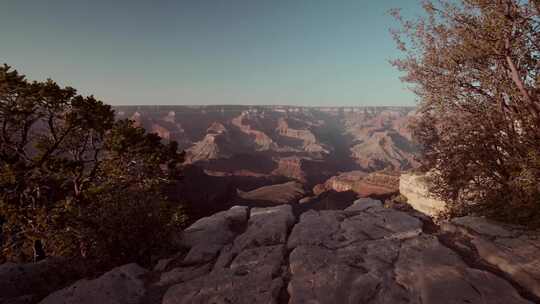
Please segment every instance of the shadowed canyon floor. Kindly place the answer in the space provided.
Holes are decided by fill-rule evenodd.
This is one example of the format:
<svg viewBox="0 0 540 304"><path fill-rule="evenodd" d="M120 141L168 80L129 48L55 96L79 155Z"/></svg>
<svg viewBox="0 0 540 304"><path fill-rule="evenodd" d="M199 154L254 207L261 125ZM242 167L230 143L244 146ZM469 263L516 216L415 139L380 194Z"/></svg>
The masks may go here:
<svg viewBox="0 0 540 304"><path fill-rule="evenodd" d="M165 304L186 303L502 303L540 303L540 262L536 254L540 244L537 234L471 217L461 218L436 226L427 216L414 212L405 212L383 206L380 201L369 199L360 199L344 210L306 211L296 218L290 205L261 208L235 207L199 220L183 232L181 243L187 250L160 262L151 270L132 264L116 268L97 278L81 280L66 288L53 292L40 302L45 304L60 303L161 303ZM2 265L0 269L0 286L13 286L24 277L27 266ZM13 301L1 303L24 303L25 297L31 300L31 295L19 294L15 288L3 293ZM5 285L7 278L11 278L10 285Z"/></svg>

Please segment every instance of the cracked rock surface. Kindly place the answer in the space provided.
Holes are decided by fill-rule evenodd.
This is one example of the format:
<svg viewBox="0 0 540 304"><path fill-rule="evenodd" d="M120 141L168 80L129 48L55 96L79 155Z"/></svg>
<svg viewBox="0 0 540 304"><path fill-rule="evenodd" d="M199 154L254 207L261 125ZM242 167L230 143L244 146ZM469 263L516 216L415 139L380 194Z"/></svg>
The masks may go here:
<svg viewBox="0 0 540 304"><path fill-rule="evenodd" d="M497 224L482 218L468 216L455 219L441 226L443 232L448 233L453 240L454 244L458 246L462 252L472 255L486 265L494 268L499 274L512 282L526 294L540 303L540 232L528 231L520 227Z"/></svg>
<svg viewBox="0 0 540 304"><path fill-rule="evenodd" d="M291 280L288 287L291 303L528 303L508 282L487 271L471 268L464 263L459 255L439 242L436 236L422 233L422 221L403 212L384 208L379 204L358 211L358 203L343 211L308 212L303 214L291 234L288 245L292 251L290 258Z"/></svg>
<svg viewBox="0 0 540 304"><path fill-rule="evenodd" d="M286 252L285 248L288 232L294 221L291 205L283 205L278 207L266 208L255 208L251 210L246 230L235 238L228 246L223 247L219 256L211 272L206 275L190 281L181 283L170 287L163 297L163 304L182 303L276 303L284 286L282 274L284 261Z"/></svg>
<svg viewBox="0 0 540 304"><path fill-rule="evenodd" d="M540 303L540 271L538 250L540 246L538 235L519 228L500 225L482 219L470 217L455 219L437 227L424 216L384 207L378 200L360 199L344 210L307 211L296 218L290 205L262 208L235 207L198 221L183 232L180 242L187 248L187 252L162 260L150 271L133 264L116 268L94 279L85 279L52 293L43 299L42 303L134 303L165 304L188 303L416 303L501 303ZM0 296L0 303L33 303L22 293L13 290L9 293L11 302L3 302Z"/></svg>

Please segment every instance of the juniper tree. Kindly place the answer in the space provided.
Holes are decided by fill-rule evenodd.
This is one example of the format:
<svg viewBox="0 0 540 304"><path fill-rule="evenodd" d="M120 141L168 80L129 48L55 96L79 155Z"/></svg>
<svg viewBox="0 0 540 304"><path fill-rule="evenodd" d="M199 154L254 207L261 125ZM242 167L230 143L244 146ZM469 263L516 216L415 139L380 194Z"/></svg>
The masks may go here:
<svg viewBox="0 0 540 304"><path fill-rule="evenodd" d="M112 108L91 96L83 97L70 87L62 88L51 80L43 82L31 82L5 64L0 70L0 216L3 220L3 255L11 259L29 260L32 253L38 258L46 254L58 255L99 257L106 260L138 259L140 252L147 250L163 237L174 211L171 206L167 206L160 188L176 176L176 164L182 161L182 154L178 153L174 141L167 145L161 143L159 136L145 133L143 129L134 127L129 121L116 121Z"/></svg>
<svg viewBox="0 0 540 304"><path fill-rule="evenodd" d="M412 127L414 137L421 146L421 157L425 169L434 169L432 192L449 202L451 214L482 214L506 220L528 224L540 224L540 2L520 0L469 0L451 1L444 0L436 2L423 1L425 16L412 20L403 19L398 10L392 12L401 25L400 29L392 31L398 46L404 55L392 63L405 74L403 81L410 83L419 100L418 116Z"/></svg>

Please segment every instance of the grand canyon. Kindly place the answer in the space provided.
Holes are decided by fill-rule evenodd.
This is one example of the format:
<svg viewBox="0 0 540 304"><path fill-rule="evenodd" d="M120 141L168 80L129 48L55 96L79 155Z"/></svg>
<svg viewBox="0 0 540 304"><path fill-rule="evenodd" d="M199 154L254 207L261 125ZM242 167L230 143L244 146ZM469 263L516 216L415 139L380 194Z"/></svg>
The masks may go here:
<svg viewBox="0 0 540 304"><path fill-rule="evenodd" d="M0 14L1 59L0 64L0 304L515 304L540 303L540 5L540 0L296 1L40 1L4 1Z"/></svg>
<svg viewBox="0 0 540 304"><path fill-rule="evenodd" d="M205 215L229 207L231 203L246 202L255 202L259 205L277 203L309 203L330 195L346 195L364 197L386 197L397 192L399 172L416 166L415 149L407 126L414 112L414 107L304 107L282 106L117 106L115 110L119 119L130 119L137 125L159 135L165 141L176 141L185 153L186 181L190 186L185 186L182 192L186 196L198 215ZM202 188L209 183L214 184L212 198L201 197ZM276 193L291 193L282 201L276 198ZM255 195L245 194L265 186Z"/></svg>

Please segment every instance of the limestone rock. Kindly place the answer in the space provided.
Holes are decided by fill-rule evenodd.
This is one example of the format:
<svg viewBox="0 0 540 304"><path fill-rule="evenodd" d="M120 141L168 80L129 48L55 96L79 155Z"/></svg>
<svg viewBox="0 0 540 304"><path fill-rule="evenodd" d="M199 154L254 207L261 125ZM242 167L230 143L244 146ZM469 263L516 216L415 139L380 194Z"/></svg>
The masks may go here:
<svg viewBox="0 0 540 304"><path fill-rule="evenodd" d="M238 196L241 200L245 201L254 202L271 203L272 205L287 204L293 204L298 202L306 193L301 183L294 181L280 184L266 186L247 192L237 190Z"/></svg>
<svg viewBox="0 0 540 304"><path fill-rule="evenodd" d="M363 197L372 196L370 195L386 196L398 192L399 184L399 172L385 170L368 173L358 170L341 173L325 181L324 184L318 184L313 188L313 192L318 195L323 192L332 190L337 192L352 191Z"/></svg>
<svg viewBox="0 0 540 304"><path fill-rule="evenodd" d="M369 198L362 198L355 201L354 201L352 205L345 209L345 211L363 211L370 208L382 208L382 203L378 200L373 199Z"/></svg>
<svg viewBox="0 0 540 304"><path fill-rule="evenodd" d="M456 253L443 246L433 236L424 236L403 242L400 252L399 259L395 266L396 280L401 286L406 286L411 299L420 303L492 303L496 304L513 303L530 303L519 296L515 289L506 281L488 272L469 268Z"/></svg>
<svg viewBox="0 0 540 304"><path fill-rule="evenodd" d="M433 198L430 194L427 187L426 178L424 175L418 175L411 173L405 173L400 175L399 190L401 194L407 197L408 203L415 209L430 216L436 217L446 209L446 202Z"/></svg>
<svg viewBox="0 0 540 304"><path fill-rule="evenodd" d="M205 264L201 266L195 266L181 267L173 268L172 270L162 273L159 280L156 284L158 286L166 286L183 282L189 281L209 273L211 269L211 264Z"/></svg>
<svg viewBox="0 0 540 304"><path fill-rule="evenodd" d="M300 245L323 245L328 248L338 248L354 242L365 240L372 240L386 238L401 238L410 237L420 234L422 227L422 223L417 219L403 212L382 208L377 202L361 200L347 210L343 211L323 211L319 212L311 211L302 214L300 221L293 229L288 244L289 250ZM360 207L363 201L368 203L364 209Z"/></svg>
<svg viewBox="0 0 540 304"><path fill-rule="evenodd" d="M537 254L540 247L540 232L528 231L519 227L505 226L482 218L469 216L468 217L458 218L442 226L443 230L448 232L465 234L474 251L480 259L494 266L533 295L540 299L540 256Z"/></svg>
<svg viewBox="0 0 540 304"><path fill-rule="evenodd" d="M297 222L290 205L250 209L238 206L198 221L183 232L182 243L190 250L184 258L183 252L159 262L152 273L134 263L118 267L94 279L83 279L48 295L41 303L123 304L156 303L168 304L191 303L299 303L452 304L456 303L483 304L522 304L536 302L540 299L540 265L537 253L540 246L540 234L515 226L502 225L481 218L469 217L455 219L442 225L441 229L425 229L427 219L419 219L416 211L406 212L386 207L379 201L365 198L357 200L345 210L305 211ZM23 284L25 279L32 279L34 275L50 278L40 268L43 264L17 265L8 263L0 266L0 303L34 303L44 296L43 291L36 291Z"/></svg>
<svg viewBox="0 0 540 304"><path fill-rule="evenodd" d="M504 228L501 224L497 224L489 221L483 218L471 216L464 216L466 217L457 218L452 220L451 223L468 231L488 237L509 238L517 236L509 230Z"/></svg>
<svg viewBox="0 0 540 304"><path fill-rule="evenodd" d="M289 204L276 207L268 208L255 208L251 210L246 230L235 239L233 243L223 246L212 272L194 279L177 284L168 289L163 298L163 304L192 303L276 303L284 286L282 274L286 253L285 246L289 229L294 222L294 216Z"/></svg>
<svg viewBox="0 0 540 304"><path fill-rule="evenodd" d="M185 230L182 235L182 245L190 249L183 262L189 264L205 263L215 258L223 246L232 241L237 233L239 228L246 223L248 210L247 207L234 206L230 210L217 213L209 217L203 218L199 220Z"/></svg>
<svg viewBox="0 0 540 304"><path fill-rule="evenodd" d="M471 268L465 264L457 253L442 245L436 237L422 232L422 222L416 218L403 212L381 207L380 202L363 199L344 211L309 211L301 215L299 223L295 225L288 241L288 248L292 250L289 259L290 282L287 287L291 303L452 303L528 303L509 282L489 272Z"/></svg>
<svg viewBox="0 0 540 304"><path fill-rule="evenodd" d="M292 212L292 207L289 205L281 205L281 206L266 208L254 208L251 210L250 217L246 231L235 239L233 249L234 252L239 252L245 249L250 248L280 244L284 244L287 239L288 231L294 222L295 218Z"/></svg>
<svg viewBox="0 0 540 304"><path fill-rule="evenodd" d="M105 304L134 304L138 303L146 293L143 277L148 271L136 264L127 264L116 268L93 280L83 279L68 287L53 293L40 302L42 304Z"/></svg>

